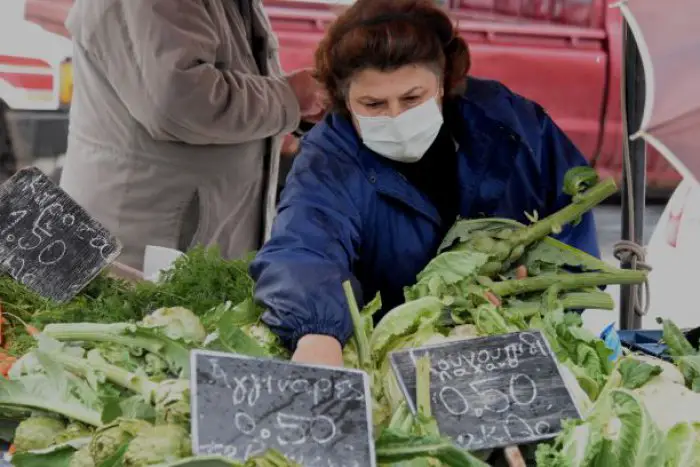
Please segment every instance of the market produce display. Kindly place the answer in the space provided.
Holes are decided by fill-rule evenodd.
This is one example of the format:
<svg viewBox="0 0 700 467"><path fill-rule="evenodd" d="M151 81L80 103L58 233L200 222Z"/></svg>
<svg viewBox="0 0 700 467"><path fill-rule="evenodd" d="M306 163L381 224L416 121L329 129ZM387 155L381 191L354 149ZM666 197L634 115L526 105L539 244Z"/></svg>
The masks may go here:
<svg viewBox="0 0 700 467"><path fill-rule="evenodd" d="M530 464L543 467L588 466L700 466L700 354L671 322L664 322L664 338L674 358L673 363L631 354L615 359L603 341L583 328L578 310L588 308L613 309L613 300L598 286L642 283L646 276L643 271L620 270L550 237L617 190L612 181L600 181L584 168L568 172L564 185L573 203L556 213L526 226L504 219L459 220L449 232L438 253L405 292L406 302L374 323L382 302L379 296L359 310L347 283L346 288L356 334L344 349L345 366L362 369L370 375L378 465L412 466L489 466L497 456L487 452L468 453L441 436L430 410L428 359L418 361L417 414L410 412L386 357L392 350L537 328L546 336L584 418L569 421L557 439L522 448ZM119 466L243 466L224 458L192 456L190 438L189 351L198 348L288 360L290 354L260 319L263 310L252 301L253 284L247 273L247 260L223 261L215 249L199 248L180 258L158 283L132 284L105 276L99 277L71 302L59 305L38 297L8 277L0 276L5 378L0 378L0 418L19 422L17 428L1 435L12 442L14 466L98 467ZM294 466L279 453L271 451L260 457L246 460L246 466Z"/></svg>

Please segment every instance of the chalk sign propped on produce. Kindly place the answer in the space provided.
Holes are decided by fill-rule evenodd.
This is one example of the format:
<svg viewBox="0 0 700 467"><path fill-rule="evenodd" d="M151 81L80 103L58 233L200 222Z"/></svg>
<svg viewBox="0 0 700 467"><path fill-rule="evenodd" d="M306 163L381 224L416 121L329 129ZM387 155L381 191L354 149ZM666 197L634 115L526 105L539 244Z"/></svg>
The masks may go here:
<svg viewBox="0 0 700 467"><path fill-rule="evenodd" d="M199 455L221 455L235 461L241 461L274 448L295 462L306 467L363 467L376 465L371 418L371 400L368 377L363 371L296 364L272 359L254 358L218 352L196 350L191 353L192 415L192 433L193 451Z"/></svg>
<svg viewBox="0 0 700 467"><path fill-rule="evenodd" d="M0 186L0 269L45 298L63 302L71 299L119 255L122 246L114 236L38 169L32 167L20 171Z"/></svg>
<svg viewBox="0 0 700 467"><path fill-rule="evenodd" d="M457 341L390 353L391 364L411 408L415 413L416 399L416 360L427 354L431 363L430 397L432 411L442 435L448 436L460 447L470 451L490 449L534 442L555 437L562 429L562 420L581 417L559 370L555 358L546 340L538 330Z"/></svg>

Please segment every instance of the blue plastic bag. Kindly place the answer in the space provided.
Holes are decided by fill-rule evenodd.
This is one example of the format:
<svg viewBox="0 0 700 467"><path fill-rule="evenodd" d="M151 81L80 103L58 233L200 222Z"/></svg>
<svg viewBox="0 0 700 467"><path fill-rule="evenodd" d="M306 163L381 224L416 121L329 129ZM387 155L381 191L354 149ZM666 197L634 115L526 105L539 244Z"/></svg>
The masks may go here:
<svg viewBox="0 0 700 467"><path fill-rule="evenodd" d="M602 330L600 336L604 341L606 345L613 353L608 360L612 361L616 361L622 354L622 347L620 339L618 334L614 327L614 323L611 323Z"/></svg>

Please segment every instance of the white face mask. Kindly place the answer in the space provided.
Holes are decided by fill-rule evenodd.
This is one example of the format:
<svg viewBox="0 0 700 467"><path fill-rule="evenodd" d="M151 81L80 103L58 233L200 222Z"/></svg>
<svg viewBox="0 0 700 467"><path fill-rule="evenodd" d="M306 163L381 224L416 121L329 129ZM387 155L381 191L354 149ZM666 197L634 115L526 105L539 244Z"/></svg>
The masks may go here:
<svg viewBox="0 0 700 467"><path fill-rule="evenodd" d="M356 115L362 139L365 145L375 152L391 160L410 163L419 161L435 140L443 124L443 117L435 97L394 117L372 117Z"/></svg>

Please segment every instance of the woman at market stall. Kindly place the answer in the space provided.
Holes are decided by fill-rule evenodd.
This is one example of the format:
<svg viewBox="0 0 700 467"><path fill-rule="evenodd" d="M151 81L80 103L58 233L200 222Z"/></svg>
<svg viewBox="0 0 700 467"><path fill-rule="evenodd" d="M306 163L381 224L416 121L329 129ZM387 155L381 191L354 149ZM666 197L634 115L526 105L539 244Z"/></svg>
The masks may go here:
<svg viewBox="0 0 700 467"><path fill-rule="evenodd" d="M417 273L434 257L441 239L457 217L504 217L526 222L525 213L537 212L541 218L569 203L571 199L560 191L566 170L587 163L582 155L539 105L517 95L498 82L465 77L470 67L469 49L447 15L431 0L359 0L336 19L319 46L315 57L318 76L333 99L334 111L304 137L281 200L270 240L262 248L249 270L256 281L255 297L268 309L263 319L294 351L294 361L334 365L342 365L342 346L352 334L352 322L341 283L351 279L359 301L371 299L380 291L384 312L403 302L402 288L415 282ZM577 226L564 228L557 238L592 255L599 255L593 216L588 213Z"/></svg>

